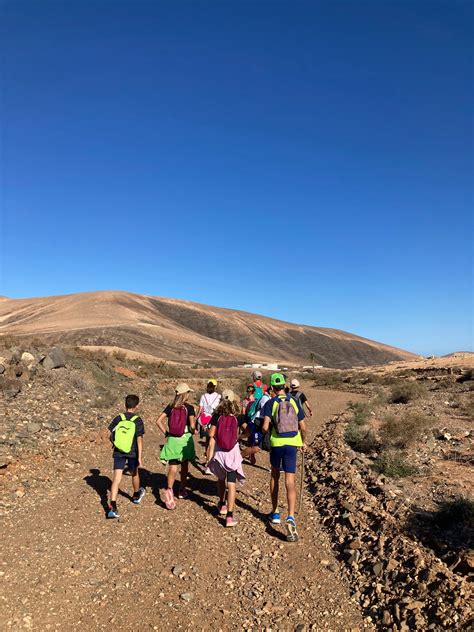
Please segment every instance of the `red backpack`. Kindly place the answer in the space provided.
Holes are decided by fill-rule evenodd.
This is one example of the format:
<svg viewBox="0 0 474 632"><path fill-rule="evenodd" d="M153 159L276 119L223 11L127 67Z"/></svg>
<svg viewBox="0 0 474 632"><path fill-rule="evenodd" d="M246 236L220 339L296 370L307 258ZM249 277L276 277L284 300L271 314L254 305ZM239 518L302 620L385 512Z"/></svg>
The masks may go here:
<svg viewBox="0 0 474 632"><path fill-rule="evenodd" d="M169 435L176 437L181 437L185 433L188 416L188 412L187 407L183 405L172 409L171 414L169 418Z"/></svg>
<svg viewBox="0 0 474 632"><path fill-rule="evenodd" d="M238 438L238 423L237 418L233 415L225 416L227 415L221 415L217 421L216 442L220 449L227 452L233 449L237 442Z"/></svg>

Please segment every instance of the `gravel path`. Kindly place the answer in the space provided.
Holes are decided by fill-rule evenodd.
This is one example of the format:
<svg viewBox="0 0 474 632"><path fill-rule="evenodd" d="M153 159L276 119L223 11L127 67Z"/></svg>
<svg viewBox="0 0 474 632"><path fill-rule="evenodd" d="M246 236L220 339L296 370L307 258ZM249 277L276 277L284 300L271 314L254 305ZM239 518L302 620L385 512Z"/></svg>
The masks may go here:
<svg viewBox="0 0 474 632"><path fill-rule="evenodd" d="M159 497L164 483L164 469L156 458L161 439L149 415L146 422L144 479L148 491L140 507L136 507L125 497L119 496L120 521L105 521L101 502L110 483L111 469L110 445L107 439L66 447L57 459L33 459L25 465L23 489L3 519L1 577L3 585L0 630L100 630L115 626L133 631L158 630L258 630L355 630L363 627L359 606L353 602L308 493L304 492L302 515L297 518L301 541L287 544L283 527L272 529L263 520L270 508L268 500L268 454L259 455L257 467L246 465L247 485L238 491L237 528L225 529L216 515L216 496L214 479L191 467L190 497L179 502L175 512L166 512ZM359 399L353 394L317 389L306 391L317 414L310 422L314 434L326 419L344 409L349 399ZM131 479L124 477L122 487L125 493L131 492Z"/></svg>

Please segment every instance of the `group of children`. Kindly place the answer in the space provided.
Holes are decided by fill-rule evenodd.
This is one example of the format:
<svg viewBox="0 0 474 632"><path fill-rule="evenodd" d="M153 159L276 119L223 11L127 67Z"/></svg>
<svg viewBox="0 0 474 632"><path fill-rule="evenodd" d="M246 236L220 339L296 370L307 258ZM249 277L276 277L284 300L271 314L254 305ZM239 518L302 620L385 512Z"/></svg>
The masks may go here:
<svg viewBox="0 0 474 632"><path fill-rule="evenodd" d="M186 488L190 463L197 463L193 434L199 433L205 441L205 474L214 474L217 478L218 514L224 518L226 527L233 527L237 524L234 515L237 482L244 483L243 459L248 458L254 465L256 452L269 450L271 467L270 490L272 510L268 515L268 522L280 525L281 519L278 508L280 474L284 472L288 512L285 522L288 541L296 541L298 537L295 519L297 450L305 448L306 428L304 407L310 417L312 412L306 397L299 389L299 382L293 379L288 388L284 374L272 373L268 386L263 383L261 373L255 370L242 403L232 390L226 389L220 395L217 391L217 380L210 378L205 392L200 399L197 415L193 405L189 403L192 390L185 382L176 386L174 399L157 418L156 425L166 438L160 452L160 459L167 467L167 481L163 496L165 507L170 510L176 509L174 486L180 466L180 481L176 498L183 499L188 495ZM128 395L125 400L126 411L114 418L109 427L113 449L114 470L107 518L118 518L117 496L124 468L129 468L134 492L132 502L139 505L146 491L140 485L139 469L142 460L144 425L138 414L139 398L135 395ZM242 448L239 440L246 443Z"/></svg>

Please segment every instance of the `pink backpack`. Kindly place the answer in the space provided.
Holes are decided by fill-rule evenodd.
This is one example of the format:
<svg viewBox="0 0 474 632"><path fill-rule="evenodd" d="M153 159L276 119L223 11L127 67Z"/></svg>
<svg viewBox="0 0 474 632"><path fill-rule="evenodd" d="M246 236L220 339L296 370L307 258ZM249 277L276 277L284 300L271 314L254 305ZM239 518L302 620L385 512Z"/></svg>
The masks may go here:
<svg viewBox="0 0 474 632"><path fill-rule="evenodd" d="M227 452L233 449L237 442L238 438L238 423L237 418L233 415L227 416L222 414L218 419L217 423L216 442L220 449Z"/></svg>
<svg viewBox="0 0 474 632"><path fill-rule="evenodd" d="M181 437L185 433L188 416L187 408L183 405L172 409L171 414L169 420L169 435L176 437Z"/></svg>

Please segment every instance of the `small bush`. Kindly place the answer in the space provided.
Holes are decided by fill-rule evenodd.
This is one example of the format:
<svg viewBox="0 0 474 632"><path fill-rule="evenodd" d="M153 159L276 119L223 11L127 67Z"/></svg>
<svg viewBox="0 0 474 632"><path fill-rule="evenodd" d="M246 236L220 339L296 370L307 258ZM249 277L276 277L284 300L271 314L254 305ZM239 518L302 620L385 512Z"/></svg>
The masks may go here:
<svg viewBox="0 0 474 632"><path fill-rule="evenodd" d="M417 467L409 463L406 458L402 453L395 451L385 451L375 460L372 468L377 472L391 478L401 478L414 475L418 472Z"/></svg>
<svg viewBox="0 0 474 632"><path fill-rule="evenodd" d="M433 420L423 415L414 412L410 412L400 416L390 415L385 417L382 422L379 433L383 444L388 447L405 448L416 442L423 433L433 424Z"/></svg>
<svg viewBox="0 0 474 632"><path fill-rule="evenodd" d="M461 528L474 529L474 500L460 496L451 501L446 501L440 504L439 509L435 517L435 519L439 526L444 529L456 528L457 529Z"/></svg>
<svg viewBox="0 0 474 632"><path fill-rule="evenodd" d="M420 397L424 391L423 387L419 383L413 382L406 382L393 385L388 399L389 403L397 404L398 403L405 404Z"/></svg>
<svg viewBox="0 0 474 632"><path fill-rule="evenodd" d="M345 439L346 441L352 449L359 452L368 453L374 452L378 447L378 443L375 434L371 429L366 427L364 428L351 421L348 426L345 433Z"/></svg>
<svg viewBox="0 0 474 632"><path fill-rule="evenodd" d="M116 351L114 351L113 354L112 354L115 359L121 362L124 362L127 358L126 352L118 350Z"/></svg>
<svg viewBox="0 0 474 632"><path fill-rule="evenodd" d="M349 407L353 414L353 420L355 424L360 425L364 425L370 417L371 409L370 405L365 402L359 402L355 403L351 403Z"/></svg>
<svg viewBox="0 0 474 632"><path fill-rule="evenodd" d="M104 390L99 388L96 392L97 394L95 399L91 405L93 408L102 409L109 408L113 406L117 403L117 398L115 394L110 391Z"/></svg>

